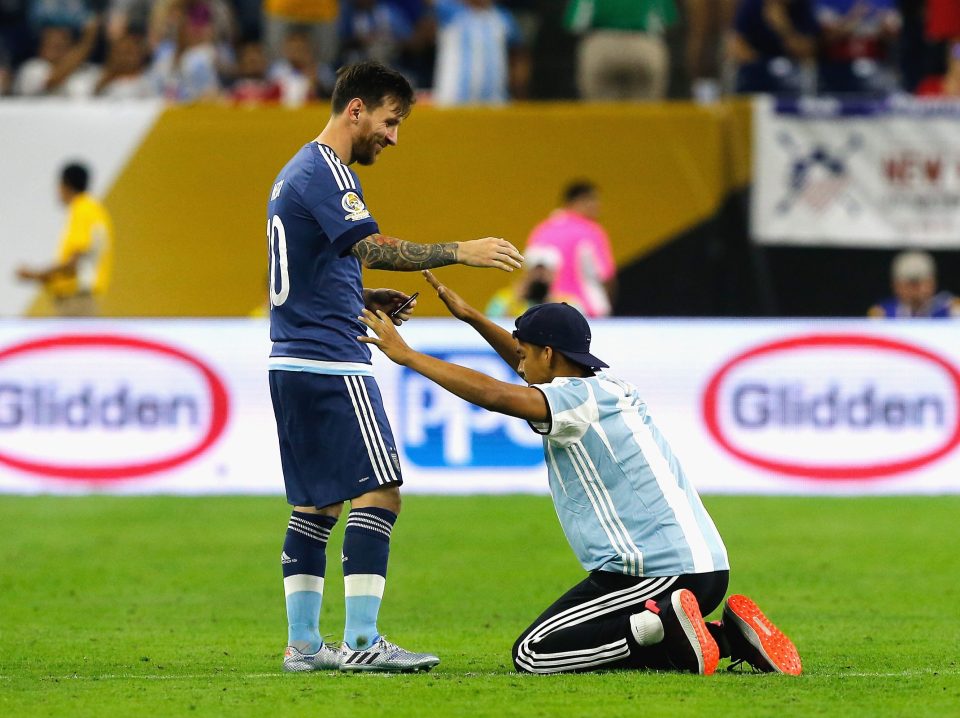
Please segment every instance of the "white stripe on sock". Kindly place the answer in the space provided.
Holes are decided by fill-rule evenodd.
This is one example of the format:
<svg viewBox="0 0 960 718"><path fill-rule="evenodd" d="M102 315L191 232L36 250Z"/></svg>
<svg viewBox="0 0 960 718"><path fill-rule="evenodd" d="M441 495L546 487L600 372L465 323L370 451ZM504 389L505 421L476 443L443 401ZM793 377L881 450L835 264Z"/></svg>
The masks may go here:
<svg viewBox="0 0 960 718"><path fill-rule="evenodd" d="M393 525L391 522L363 509L358 509L349 513L348 521L362 519L379 526L388 532L392 531Z"/></svg>
<svg viewBox="0 0 960 718"><path fill-rule="evenodd" d="M390 539L392 528L389 524L385 526L381 523L369 521L367 516L351 516L348 520L346 525L347 529L351 527L360 528L380 533Z"/></svg>
<svg viewBox="0 0 960 718"><path fill-rule="evenodd" d="M307 591L323 593L324 578L322 577L305 574L297 574L284 578L284 587L285 595L288 596L295 592Z"/></svg>
<svg viewBox="0 0 960 718"><path fill-rule="evenodd" d="M288 528L299 531L308 535L320 541L325 542L329 539L330 529L313 524L308 521L292 515L288 523Z"/></svg>
<svg viewBox="0 0 960 718"><path fill-rule="evenodd" d="M385 586L385 577L375 574L354 574L344 576L344 593L346 597L363 596L374 596L378 598L382 598Z"/></svg>
<svg viewBox="0 0 960 718"><path fill-rule="evenodd" d="M288 530L299 533L319 542L326 542L328 538L321 538L311 531L293 523L288 523Z"/></svg>

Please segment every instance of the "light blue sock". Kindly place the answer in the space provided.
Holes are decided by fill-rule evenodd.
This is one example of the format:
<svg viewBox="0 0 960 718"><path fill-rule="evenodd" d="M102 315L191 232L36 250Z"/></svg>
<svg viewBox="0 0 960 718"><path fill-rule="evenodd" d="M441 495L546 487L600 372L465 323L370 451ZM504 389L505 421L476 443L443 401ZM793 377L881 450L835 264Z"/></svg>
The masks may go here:
<svg viewBox="0 0 960 718"><path fill-rule="evenodd" d="M343 557L345 603L346 617L344 635L344 641L352 650L369 649L378 640L377 620L385 585L391 533L397 517L393 512L377 507L351 509L344 532Z"/></svg>
<svg viewBox="0 0 960 718"><path fill-rule="evenodd" d="M326 563L325 548L331 530L337 521L336 517L293 511L288 524L281 560L288 625L288 644L306 654L316 653L323 644L318 626L321 607Z"/></svg>
<svg viewBox="0 0 960 718"><path fill-rule="evenodd" d="M368 648L376 642L379 637L377 626L377 619L382 597L374 595L345 596L346 621L344 632L344 640L350 648L356 650Z"/></svg>
<svg viewBox="0 0 960 718"><path fill-rule="evenodd" d="M286 595L286 605L288 621L288 644L307 654L317 653L323 643L319 633L318 622L322 600L322 592L299 590Z"/></svg>

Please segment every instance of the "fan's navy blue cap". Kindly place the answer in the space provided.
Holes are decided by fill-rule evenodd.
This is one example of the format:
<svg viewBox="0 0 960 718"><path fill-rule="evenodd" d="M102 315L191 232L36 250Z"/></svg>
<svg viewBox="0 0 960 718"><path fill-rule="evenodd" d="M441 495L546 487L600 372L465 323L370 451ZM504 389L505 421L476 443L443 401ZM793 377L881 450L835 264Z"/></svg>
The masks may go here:
<svg viewBox="0 0 960 718"><path fill-rule="evenodd" d="M513 335L518 340L539 346L548 346L577 363L590 369L597 369L609 366L590 352L591 332L588 322L578 310L565 303L547 303L533 306L516 320Z"/></svg>

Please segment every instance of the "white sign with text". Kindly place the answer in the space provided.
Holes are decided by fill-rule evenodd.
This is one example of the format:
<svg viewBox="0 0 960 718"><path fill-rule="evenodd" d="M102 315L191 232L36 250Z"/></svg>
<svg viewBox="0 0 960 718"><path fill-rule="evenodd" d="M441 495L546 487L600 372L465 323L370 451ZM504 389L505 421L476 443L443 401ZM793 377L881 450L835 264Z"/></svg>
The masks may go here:
<svg viewBox="0 0 960 718"><path fill-rule="evenodd" d="M881 99L783 98L759 97L754 102L754 178L751 205L751 221L753 238L761 243L899 248L906 246L949 248L960 246L960 102L893 97Z"/></svg>
<svg viewBox="0 0 960 718"><path fill-rule="evenodd" d="M828 495L960 493L960 328L951 322L630 320L594 321L593 348L617 376L635 384L691 480L705 493L818 494ZM0 493L219 494L223 493L282 494L283 484L265 365L270 346L265 322L258 320L15 320L0 322ZM540 438L521 420L493 414L462 401L408 369L394 365L374 350L374 369L398 445L406 491L437 493L547 492ZM520 381L469 327L452 320L424 319L410 322L401 332L414 348L508 381Z"/></svg>

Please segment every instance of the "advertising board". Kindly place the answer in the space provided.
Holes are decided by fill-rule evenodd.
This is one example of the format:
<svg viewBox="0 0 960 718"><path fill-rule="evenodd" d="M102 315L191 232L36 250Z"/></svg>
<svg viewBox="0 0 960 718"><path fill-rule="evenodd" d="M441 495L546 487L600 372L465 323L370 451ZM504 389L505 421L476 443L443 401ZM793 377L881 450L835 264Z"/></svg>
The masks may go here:
<svg viewBox="0 0 960 718"><path fill-rule="evenodd" d="M630 320L594 322L593 348L615 375L637 385L648 411L666 436L691 480L705 493L858 495L960 493L960 332L949 322ZM0 323L0 493L69 493L282 494L283 488L266 367L270 346L265 322L257 320L191 320L64 321L15 320ZM407 492L452 493L547 492L540 438L521 420L494 414L465 403L409 369L392 364L374 350L374 370L392 424ZM420 319L402 328L406 341L420 350L508 381L520 381L468 326L451 320Z"/></svg>

